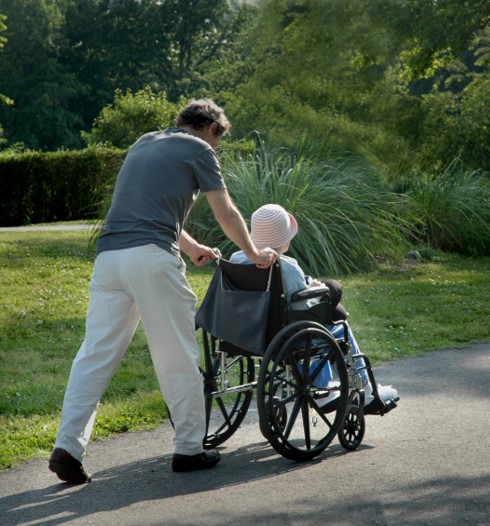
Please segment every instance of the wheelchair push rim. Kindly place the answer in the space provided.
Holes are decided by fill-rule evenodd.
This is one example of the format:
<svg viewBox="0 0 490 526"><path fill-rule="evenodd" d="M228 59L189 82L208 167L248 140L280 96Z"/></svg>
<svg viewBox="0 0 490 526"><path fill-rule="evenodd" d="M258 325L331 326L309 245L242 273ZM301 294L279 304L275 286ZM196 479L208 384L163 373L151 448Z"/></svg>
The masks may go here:
<svg viewBox="0 0 490 526"><path fill-rule="evenodd" d="M264 436L279 454L294 461L306 461L314 458L324 451L341 429L348 405L349 385L345 360L336 339L321 325L313 322L299 322L289 325L279 332L269 345L261 365L257 389L257 400L260 428Z"/></svg>

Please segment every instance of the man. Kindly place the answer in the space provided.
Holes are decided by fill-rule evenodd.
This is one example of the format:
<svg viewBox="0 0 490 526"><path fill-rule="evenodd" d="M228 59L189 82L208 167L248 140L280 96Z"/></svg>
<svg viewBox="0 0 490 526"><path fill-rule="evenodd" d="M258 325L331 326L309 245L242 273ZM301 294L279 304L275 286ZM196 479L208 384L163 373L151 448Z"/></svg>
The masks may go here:
<svg viewBox="0 0 490 526"><path fill-rule="evenodd" d="M209 99L191 101L179 114L176 128L145 134L130 149L117 179L110 209L97 245L96 257L90 285L90 299L87 313L85 338L73 363L65 395L61 420L49 467L60 479L75 485L91 481L91 476L85 472L82 463L93 426L98 402L121 361L141 318L160 388L171 413L175 431L172 467L173 471L190 471L214 467L221 457L216 450L204 451L205 417L202 379L198 368L199 350L196 340L194 320L195 297L185 277L185 265L179 251L186 253L194 264L200 266L217 257L211 248L198 243L182 227L200 191L204 192L215 216L226 235L259 267L268 268L278 257L271 248L257 249L250 238L245 222L228 195L214 150L230 126L222 109Z"/></svg>

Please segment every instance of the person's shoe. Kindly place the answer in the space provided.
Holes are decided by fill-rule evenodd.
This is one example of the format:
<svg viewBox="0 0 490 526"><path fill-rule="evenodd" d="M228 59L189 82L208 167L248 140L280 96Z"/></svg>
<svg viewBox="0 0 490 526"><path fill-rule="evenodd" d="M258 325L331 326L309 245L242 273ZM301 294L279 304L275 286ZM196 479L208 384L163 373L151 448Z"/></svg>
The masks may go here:
<svg viewBox="0 0 490 526"><path fill-rule="evenodd" d="M383 402L387 403L393 400L398 400L399 398L398 392L394 387L390 385L388 386L384 386L378 383L377 387L378 391L378 394L380 398Z"/></svg>
<svg viewBox="0 0 490 526"><path fill-rule="evenodd" d="M49 469L57 475L59 479L70 484L82 484L90 482L92 478L92 475L86 473L81 463L65 450L61 448L55 448L53 451L49 460Z"/></svg>
<svg viewBox="0 0 490 526"><path fill-rule="evenodd" d="M375 400L372 391L371 386L365 389L366 394L365 403L363 411L364 415L375 414L385 414L396 407L397 407L396 403L399 399L398 391L390 385L391 386L384 386L377 383L377 387L379 398Z"/></svg>
<svg viewBox="0 0 490 526"><path fill-rule="evenodd" d="M174 453L172 461L172 470L175 472L184 472L193 471L212 468L220 461L220 453L216 450L208 450L195 455L185 455Z"/></svg>

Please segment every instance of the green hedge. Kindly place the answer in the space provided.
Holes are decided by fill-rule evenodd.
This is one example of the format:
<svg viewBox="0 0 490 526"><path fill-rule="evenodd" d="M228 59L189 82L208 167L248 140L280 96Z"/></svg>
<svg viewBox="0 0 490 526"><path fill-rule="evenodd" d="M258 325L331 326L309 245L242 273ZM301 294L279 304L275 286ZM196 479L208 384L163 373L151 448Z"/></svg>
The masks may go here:
<svg viewBox="0 0 490 526"><path fill-rule="evenodd" d="M76 151L10 153L0 154L0 226L12 226L59 221L94 219L98 217L99 206L106 194L112 190L115 177L123 161L126 151L106 148L91 148L86 150Z"/></svg>

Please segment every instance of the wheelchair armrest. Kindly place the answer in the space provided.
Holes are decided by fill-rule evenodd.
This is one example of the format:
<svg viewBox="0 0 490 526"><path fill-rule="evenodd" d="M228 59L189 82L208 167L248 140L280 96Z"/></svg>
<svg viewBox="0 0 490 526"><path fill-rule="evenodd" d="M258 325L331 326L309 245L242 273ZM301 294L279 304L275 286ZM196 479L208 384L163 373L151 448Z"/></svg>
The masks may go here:
<svg viewBox="0 0 490 526"><path fill-rule="evenodd" d="M328 287L322 286L324 287L313 287L301 290L295 293L291 297L291 301L295 302L296 301L301 301L310 299L315 298L320 298L329 299L330 296Z"/></svg>

